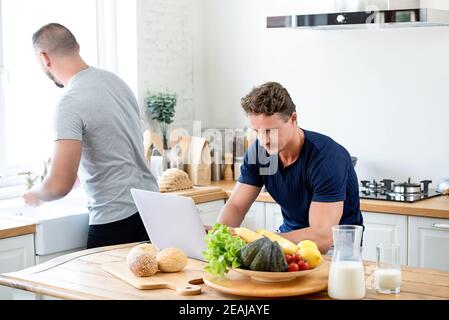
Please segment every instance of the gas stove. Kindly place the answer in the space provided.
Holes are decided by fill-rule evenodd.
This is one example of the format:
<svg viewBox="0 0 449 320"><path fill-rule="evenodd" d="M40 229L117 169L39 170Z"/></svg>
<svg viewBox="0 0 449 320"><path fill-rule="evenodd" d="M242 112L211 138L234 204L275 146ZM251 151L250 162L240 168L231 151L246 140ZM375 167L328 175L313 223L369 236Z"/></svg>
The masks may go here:
<svg viewBox="0 0 449 320"><path fill-rule="evenodd" d="M397 183L393 180L389 179L385 179L380 181L372 180L374 181L364 180L361 181L360 195L360 199L367 199L391 201L404 202L412 203L417 201L442 195L435 190L428 187L433 182L430 180L424 180L419 183L412 183L410 177L407 182Z"/></svg>

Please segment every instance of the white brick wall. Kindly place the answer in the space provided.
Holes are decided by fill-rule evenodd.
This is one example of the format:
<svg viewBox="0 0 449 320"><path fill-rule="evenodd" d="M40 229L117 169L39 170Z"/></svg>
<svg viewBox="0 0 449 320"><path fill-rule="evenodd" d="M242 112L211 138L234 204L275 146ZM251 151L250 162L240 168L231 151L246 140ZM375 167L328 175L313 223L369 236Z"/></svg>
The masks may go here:
<svg viewBox="0 0 449 320"><path fill-rule="evenodd" d="M144 101L147 90L159 91L172 90L178 94L178 99L174 126L181 127L191 130L194 110L193 65L193 13L195 2L186 0L139 0L137 4L138 42L138 68L139 102L145 107Z"/></svg>

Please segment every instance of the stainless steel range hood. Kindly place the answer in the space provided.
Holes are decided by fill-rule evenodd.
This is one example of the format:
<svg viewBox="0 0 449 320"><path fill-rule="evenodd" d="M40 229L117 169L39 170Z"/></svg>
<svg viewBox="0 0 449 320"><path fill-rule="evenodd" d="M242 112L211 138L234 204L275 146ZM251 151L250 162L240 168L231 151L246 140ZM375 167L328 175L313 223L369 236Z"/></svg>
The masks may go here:
<svg viewBox="0 0 449 320"><path fill-rule="evenodd" d="M267 17L267 28L291 28L314 29L356 29L374 27L386 28L399 27L414 27L437 26L449 26L449 11L443 10L424 8L418 8L414 9L404 9L390 10L370 11L350 12L332 13L282 16L273 16Z"/></svg>

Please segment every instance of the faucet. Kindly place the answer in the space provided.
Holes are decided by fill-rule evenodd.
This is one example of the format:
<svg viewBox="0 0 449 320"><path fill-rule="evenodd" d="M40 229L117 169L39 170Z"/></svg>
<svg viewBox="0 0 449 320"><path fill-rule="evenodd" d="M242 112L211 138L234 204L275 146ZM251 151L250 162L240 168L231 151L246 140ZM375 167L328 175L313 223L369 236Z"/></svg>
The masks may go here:
<svg viewBox="0 0 449 320"><path fill-rule="evenodd" d="M51 162L51 158L47 158L49 159L43 162L44 167L43 172L40 178L41 180L42 183L43 181L47 175L48 173L48 167L49 167Z"/></svg>
<svg viewBox="0 0 449 320"><path fill-rule="evenodd" d="M26 176L25 179L26 189L27 191L31 189L34 185L34 184L39 177L38 175L37 175L33 177L31 176L35 174L31 172L20 172L22 173L18 173L18 175L22 175Z"/></svg>
<svg viewBox="0 0 449 320"><path fill-rule="evenodd" d="M50 165L51 159L50 157L49 159L43 162L44 167L43 170L42 175L36 174L32 172L28 171L29 172L22 172L17 174L19 175L26 176L25 179L26 190L30 190L34 185L37 180L40 179L41 184L42 183L48 173L48 166Z"/></svg>

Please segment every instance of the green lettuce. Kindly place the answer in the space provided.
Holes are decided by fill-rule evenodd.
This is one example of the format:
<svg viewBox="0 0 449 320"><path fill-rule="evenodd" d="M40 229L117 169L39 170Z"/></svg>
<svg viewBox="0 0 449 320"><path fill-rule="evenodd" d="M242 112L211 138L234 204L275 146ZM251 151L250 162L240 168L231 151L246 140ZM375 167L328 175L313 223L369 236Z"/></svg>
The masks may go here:
<svg viewBox="0 0 449 320"><path fill-rule="evenodd" d="M217 223L213 227L208 233L205 239L207 246L207 250L202 254L208 263L204 266L204 270L214 275L222 277L228 272L230 268L237 268L242 264L239 257L240 249L246 245L245 241L238 236L233 236L229 227L225 225Z"/></svg>

